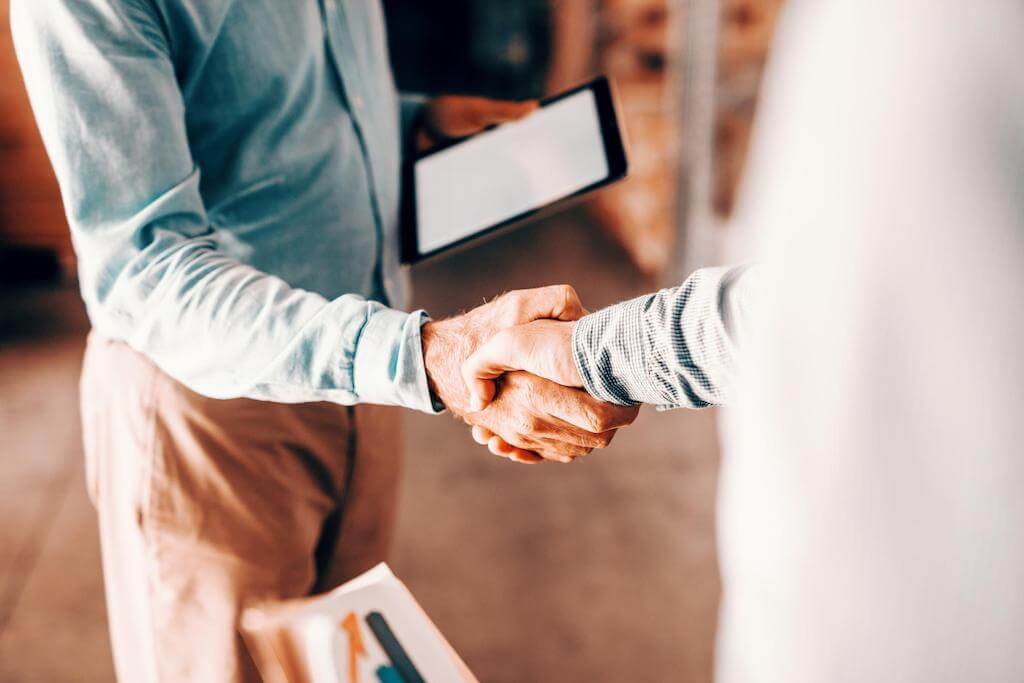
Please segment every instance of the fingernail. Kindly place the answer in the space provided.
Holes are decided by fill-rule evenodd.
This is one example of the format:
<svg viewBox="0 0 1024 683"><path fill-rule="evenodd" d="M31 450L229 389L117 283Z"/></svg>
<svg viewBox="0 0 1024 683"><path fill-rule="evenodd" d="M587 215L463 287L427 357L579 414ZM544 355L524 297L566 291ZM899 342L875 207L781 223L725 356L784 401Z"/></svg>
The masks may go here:
<svg viewBox="0 0 1024 683"><path fill-rule="evenodd" d="M477 412L481 410L485 407L484 402L482 398L478 396L473 396L471 400L471 409L473 412Z"/></svg>

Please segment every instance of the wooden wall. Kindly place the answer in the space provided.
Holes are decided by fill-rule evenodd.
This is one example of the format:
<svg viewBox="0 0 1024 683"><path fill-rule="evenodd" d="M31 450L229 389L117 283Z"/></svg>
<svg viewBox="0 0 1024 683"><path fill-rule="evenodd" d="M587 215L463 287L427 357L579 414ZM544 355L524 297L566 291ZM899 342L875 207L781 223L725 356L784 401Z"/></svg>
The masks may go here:
<svg viewBox="0 0 1024 683"><path fill-rule="evenodd" d="M41 246L56 250L68 273L73 263L73 255L67 226L57 185L33 118L15 57L10 26L8 0L0 0L0 219L0 247L7 245Z"/></svg>
<svg viewBox="0 0 1024 683"><path fill-rule="evenodd" d="M721 0L721 27L719 41L715 143L715 177L712 202L715 210L724 219L731 215L746 159L764 69L771 45L782 0Z"/></svg>
<svg viewBox="0 0 1024 683"><path fill-rule="evenodd" d="M682 5L680 0L601 0L599 55L600 71L609 74L615 81L629 146L630 170L626 180L598 194L591 205L597 217L618 240L641 271L652 276L664 272L669 266L677 231L676 199L678 184L678 161L682 142L681 135L682 115L680 109L678 60L675 56L681 49L674 27L678 23Z"/></svg>
<svg viewBox="0 0 1024 683"><path fill-rule="evenodd" d="M680 228L678 221L679 159L689 141L684 136L680 89L688 86L683 77L684 36L677 30L697 2L678 0L564 0L563 4L590 5L598 9L596 39L598 70L615 78L630 146L630 178L598 194L589 205L597 219L618 239L640 270L654 276L672 267L673 245ZM711 197L707 198L717 218L724 223L730 216L743 170L764 67L782 0L703 0L720 15L714 109L714 140ZM563 30L557 33L562 40L579 42L578 32Z"/></svg>

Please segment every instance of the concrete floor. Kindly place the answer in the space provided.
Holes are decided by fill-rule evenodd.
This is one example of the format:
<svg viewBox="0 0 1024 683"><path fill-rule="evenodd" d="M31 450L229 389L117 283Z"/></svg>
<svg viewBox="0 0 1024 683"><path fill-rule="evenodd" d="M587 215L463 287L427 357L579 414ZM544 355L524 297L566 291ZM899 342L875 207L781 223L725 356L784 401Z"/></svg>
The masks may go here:
<svg viewBox="0 0 1024 683"><path fill-rule="evenodd" d="M391 563L481 681L494 683L534 681L709 681L719 587L715 558L714 519L717 452L713 412L656 413L646 408L634 427L621 433L609 449L571 466L522 467L494 458L472 442L465 427L449 418L409 414L405 424L407 451L399 529ZM84 492L76 391L86 321L74 291L6 293L0 301L0 593L0 682L112 681L94 515ZM576 211L541 223L414 271L418 304L437 316L452 314L506 289L570 281L591 309L646 291L653 286L636 275L613 245Z"/></svg>

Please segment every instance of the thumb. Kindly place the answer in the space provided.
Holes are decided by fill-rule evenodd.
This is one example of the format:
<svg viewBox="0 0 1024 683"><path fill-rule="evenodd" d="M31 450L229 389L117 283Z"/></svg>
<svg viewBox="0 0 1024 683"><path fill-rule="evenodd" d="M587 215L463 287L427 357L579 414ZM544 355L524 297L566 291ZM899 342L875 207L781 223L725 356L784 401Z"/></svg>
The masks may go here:
<svg viewBox="0 0 1024 683"><path fill-rule="evenodd" d="M510 292L495 302L500 305L500 326L507 327L528 323L535 320L549 318L567 321L574 321L587 314L574 288L569 285L552 285L539 288Z"/></svg>
<svg viewBox="0 0 1024 683"><path fill-rule="evenodd" d="M494 380L506 372L521 369L519 359L518 346L519 348L517 328L508 328L497 333L464 361L461 367L462 376L470 393L470 408L475 412L483 409L493 401L496 389Z"/></svg>
<svg viewBox="0 0 1024 683"><path fill-rule="evenodd" d="M488 108L487 115L491 122L503 122L517 120L525 117L537 109L539 104L536 100L518 101L498 100L488 101Z"/></svg>

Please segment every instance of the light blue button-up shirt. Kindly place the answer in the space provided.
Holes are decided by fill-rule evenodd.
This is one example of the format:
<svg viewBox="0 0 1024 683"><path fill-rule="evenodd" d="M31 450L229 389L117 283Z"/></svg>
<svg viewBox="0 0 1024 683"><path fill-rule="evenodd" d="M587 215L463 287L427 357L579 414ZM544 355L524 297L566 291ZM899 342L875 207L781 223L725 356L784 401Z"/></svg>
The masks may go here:
<svg viewBox="0 0 1024 683"><path fill-rule="evenodd" d="M80 284L92 324L102 334L126 341L188 387L213 398L248 397L284 402L393 403L432 412L419 339L424 314L395 311L379 302L404 303L404 286L397 256L403 122L411 118L414 102L401 105L394 90L380 6L369 0L12 0L11 14L16 47L39 127L60 183L78 259Z"/></svg>

